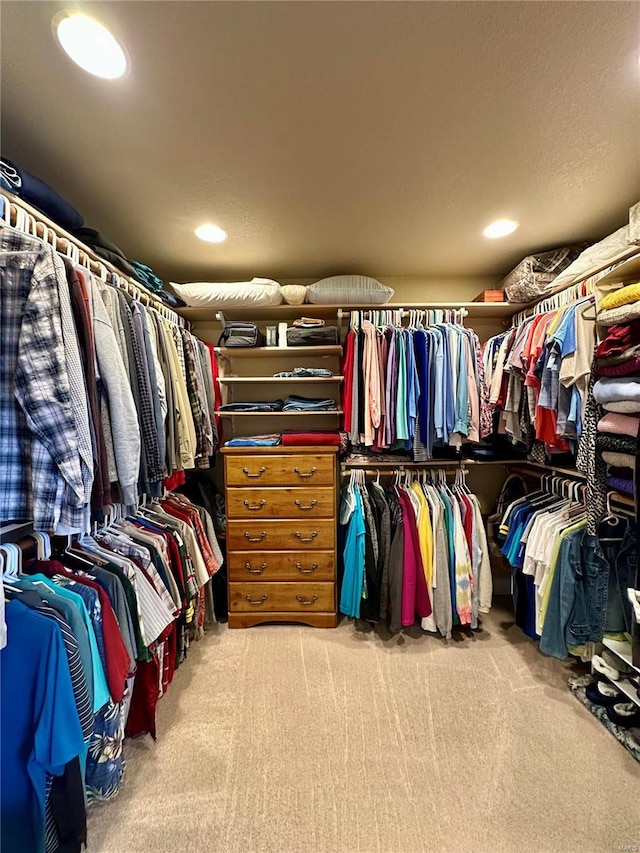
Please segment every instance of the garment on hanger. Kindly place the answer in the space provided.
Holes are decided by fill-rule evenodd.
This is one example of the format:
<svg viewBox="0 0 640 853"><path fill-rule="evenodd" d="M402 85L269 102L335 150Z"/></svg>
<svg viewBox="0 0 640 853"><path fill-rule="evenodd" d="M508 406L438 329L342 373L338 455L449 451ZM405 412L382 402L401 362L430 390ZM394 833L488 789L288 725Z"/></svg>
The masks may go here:
<svg viewBox="0 0 640 853"><path fill-rule="evenodd" d="M568 497L567 489L576 489L576 483L568 484L559 477L543 479L542 489L517 500L506 509L501 526L502 552L514 570L514 602L517 624L532 638L539 639L541 652L565 659L569 653L581 654L587 642L601 642L605 633L629 632L631 625L631 609L625 590L638 584L636 523L630 518L612 515L600 520L594 535L587 528L587 509L584 492L580 500Z"/></svg>
<svg viewBox="0 0 640 853"><path fill-rule="evenodd" d="M542 311L524 319L506 332L489 339L482 349L487 382L490 388L490 402L494 411L494 432L508 435L513 443L530 450L537 441L548 454L572 451L575 455L578 440L583 430L594 341L593 296L568 304L558 304L550 310ZM541 305L549 306L551 300Z"/></svg>
<svg viewBox="0 0 640 853"><path fill-rule="evenodd" d="M454 623L478 627L478 615L491 609L492 583L487 541L478 499L467 490L463 477L450 488L442 476L439 482L426 482L415 476L385 488L377 481L367 483L362 471L352 471L350 480L341 495L340 522L345 527L344 570L340 601L341 613L374 623L388 618L391 631L397 633L420 618L423 630L438 631L444 636L450 636Z"/></svg>
<svg viewBox="0 0 640 853"><path fill-rule="evenodd" d="M0 652L3 687L1 746L3 758L2 791L2 839L7 848L54 851L65 845L83 844L86 833L85 804L111 799L119 791L124 773L123 738L148 732L156 738L156 705L171 684L175 670L186 660L190 643L203 632L207 610L213 619L210 578L219 570L223 559L212 518L206 508L193 503L184 495L170 494L131 515L111 518L49 560L39 557L26 565L24 574L4 575L3 588L8 601L7 644ZM15 784L14 764L23 767L30 785ZM53 667L50 649L59 646L64 659ZM15 685L29 682L32 677L34 687L20 691L20 702L16 701ZM37 648L21 641L24 629L42 646ZM13 847L13 838L28 837L29 846ZM20 815L27 826L15 826L14 815ZM13 708L22 714L19 727L13 718ZM17 730L19 755L12 749ZM41 701L51 694L49 710ZM38 767L35 777L29 768L35 761ZM41 726L56 725L49 735Z"/></svg>
<svg viewBox="0 0 640 853"><path fill-rule="evenodd" d="M341 368L344 379L342 390L342 407L344 411L344 427L353 446L367 448L379 452L385 450L408 450L418 462L432 458L434 448L451 447L458 449L466 441L476 442L490 431L490 418L479 341L474 332L460 325L444 322L424 327L419 325L421 312L413 312L411 328L403 329L397 317L393 326L391 317L378 327L355 311L351 314L351 326L346 337Z"/></svg>
<svg viewBox="0 0 640 853"><path fill-rule="evenodd" d="M0 406L6 455L0 494L0 521L32 521L35 528L63 534L88 533L92 520L100 522L113 501L135 508L140 494L161 495L162 487L183 480L185 468L207 467L218 442L215 408L216 369L207 346L151 308L61 255L39 239L4 224L0 224L0 273L4 306L0 321L6 367L0 387Z"/></svg>

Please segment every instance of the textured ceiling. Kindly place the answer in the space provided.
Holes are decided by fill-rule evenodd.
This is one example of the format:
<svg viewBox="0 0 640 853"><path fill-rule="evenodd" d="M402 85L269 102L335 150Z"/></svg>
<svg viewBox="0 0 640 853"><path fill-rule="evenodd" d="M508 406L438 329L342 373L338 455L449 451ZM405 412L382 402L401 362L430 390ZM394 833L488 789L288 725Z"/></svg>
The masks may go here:
<svg viewBox="0 0 640 853"><path fill-rule="evenodd" d="M178 280L258 275L309 278L342 271L383 275L488 275L504 273L527 252L580 239L598 239L627 221L628 206L640 198L640 4L611 2L95 2L84 5L124 43L133 63L125 81L105 82L79 71L61 52L51 35L51 19L65 3L4 1L1 5L2 63L2 151L58 188L97 227L135 258ZM480 231L491 220L507 216L521 221L517 234L499 241L484 240ZM229 231L227 244L207 245L194 238L193 227L210 220Z"/></svg>

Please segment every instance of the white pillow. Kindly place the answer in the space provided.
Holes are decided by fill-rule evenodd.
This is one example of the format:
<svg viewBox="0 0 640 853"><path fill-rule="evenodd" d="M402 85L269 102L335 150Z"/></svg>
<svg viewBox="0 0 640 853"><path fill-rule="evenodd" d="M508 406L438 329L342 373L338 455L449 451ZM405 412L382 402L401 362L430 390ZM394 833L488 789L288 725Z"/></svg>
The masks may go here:
<svg viewBox="0 0 640 853"><path fill-rule="evenodd" d="M272 280L261 278L254 278L249 282L234 282L226 283L198 282L179 284L171 282L171 286L176 294L191 308L210 307L219 309L241 307L263 307L280 305L283 301L282 289L278 283Z"/></svg>
<svg viewBox="0 0 640 853"><path fill-rule="evenodd" d="M307 287L307 299L309 303L318 304L334 304L346 307L350 305L377 305L387 303L393 296L395 291L372 278L359 275L345 275L326 278Z"/></svg>
<svg viewBox="0 0 640 853"><path fill-rule="evenodd" d="M302 305L305 301L307 291L307 287L302 285L283 285L281 288L282 294L286 303L290 305Z"/></svg>

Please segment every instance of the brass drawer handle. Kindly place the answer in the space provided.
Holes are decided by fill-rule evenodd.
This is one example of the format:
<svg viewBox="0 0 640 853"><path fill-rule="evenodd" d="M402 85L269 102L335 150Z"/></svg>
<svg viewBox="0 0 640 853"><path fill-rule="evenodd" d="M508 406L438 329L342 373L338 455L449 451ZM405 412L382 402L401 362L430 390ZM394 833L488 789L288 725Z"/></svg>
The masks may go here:
<svg viewBox="0 0 640 853"><path fill-rule="evenodd" d="M317 595L313 595L311 599L306 599L301 595L296 595L296 599L301 605L306 606L311 606L317 601L318 597Z"/></svg>
<svg viewBox="0 0 640 853"><path fill-rule="evenodd" d="M250 511L259 511L264 507L266 503L266 499L261 499L259 503L255 504L251 504L246 498L243 503L246 508Z"/></svg>
<svg viewBox="0 0 640 853"><path fill-rule="evenodd" d="M254 574L260 574L267 568L267 564L263 562L259 568L252 568L251 564L250 562L246 562L244 567L249 573Z"/></svg>
<svg viewBox="0 0 640 853"><path fill-rule="evenodd" d="M305 574L310 574L314 572L318 569L318 564L313 563L310 568L305 569L298 561L296 567L300 573Z"/></svg>
<svg viewBox="0 0 640 853"><path fill-rule="evenodd" d="M308 537L303 536L298 530L295 534L296 539L297 538L302 542L312 542L316 538L318 534L316 531L312 531L311 535Z"/></svg>
<svg viewBox="0 0 640 853"><path fill-rule="evenodd" d="M245 466L242 470L245 475L249 478L257 478L261 477L264 472L265 472L267 467L261 466L257 473L249 473L249 469Z"/></svg>
<svg viewBox="0 0 640 853"><path fill-rule="evenodd" d="M308 505L303 505L299 499L295 499L295 505L299 507L299 509L305 511L312 510L317 504L317 500L313 499Z"/></svg>
<svg viewBox="0 0 640 853"><path fill-rule="evenodd" d="M245 531L243 536L250 542L260 542L265 539L267 535L266 531L262 531L258 537L252 537L250 533Z"/></svg>
<svg viewBox="0 0 640 853"><path fill-rule="evenodd" d="M251 595L246 595L245 598L250 604L252 606L260 606L265 603L268 597L267 594L263 594L261 598L256 600L252 599Z"/></svg>
<svg viewBox="0 0 640 853"><path fill-rule="evenodd" d="M300 478L308 478L312 477L317 470L316 466L312 466L311 470L307 473L303 472L302 473L298 467L294 467L294 472L297 473Z"/></svg>

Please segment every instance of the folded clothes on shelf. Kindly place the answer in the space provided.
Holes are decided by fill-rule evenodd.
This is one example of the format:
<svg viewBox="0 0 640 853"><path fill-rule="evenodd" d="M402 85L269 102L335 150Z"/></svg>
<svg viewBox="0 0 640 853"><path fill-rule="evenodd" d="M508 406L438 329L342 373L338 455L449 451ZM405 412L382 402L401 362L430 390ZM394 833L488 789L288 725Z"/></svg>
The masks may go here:
<svg viewBox="0 0 640 853"><path fill-rule="evenodd" d="M285 371L274 374L274 378L289 378L328 377L333 377L333 371L323 368L296 367L293 371Z"/></svg>
<svg viewBox="0 0 640 853"><path fill-rule="evenodd" d="M84 224L83 216L44 181L28 172L3 156L0 166L0 172L2 176L2 186L14 193L41 211L61 227L70 230L80 227Z"/></svg>
<svg viewBox="0 0 640 853"><path fill-rule="evenodd" d="M255 413L283 411L283 400L276 400L274 401L258 401L246 402L228 403L220 406L219 412L257 412Z"/></svg>
<svg viewBox="0 0 640 853"><path fill-rule="evenodd" d="M297 319L293 321L293 326L300 328L308 328L321 327L325 325L325 321L321 319L303 317Z"/></svg>
<svg viewBox="0 0 640 853"><path fill-rule="evenodd" d="M324 430L310 432L286 431L282 433L282 446L340 446L340 436L338 432L334 431L325 431Z"/></svg>
<svg viewBox="0 0 640 853"><path fill-rule="evenodd" d="M262 435L242 437L237 437L225 442L224 446L229 447L247 447L256 446L261 447L276 446L281 443L281 438L280 434L270 434L266 435Z"/></svg>
<svg viewBox="0 0 640 853"><path fill-rule="evenodd" d="M337 410L336 402L332 399L311 398L295 395L289 395L285 401L283 411L287 412L298 411L330 411Z"/></svg>
<svg viewBox="0 0 640 853"><path fill-rule="evenodd" d="M287 329L286 337L288 346L317 346L334 345L339 344L340 340L339 332L336 326L319 327L315 326L303 328L291 328Z"/></svg>
<svg viewBox="0 0 640 853"><path fill-rule="evenodd" d="M610 477L607 478L607 484L610 489L630 495L634 495L634 484L633 479L627 479L616 477Z"/></svg>

